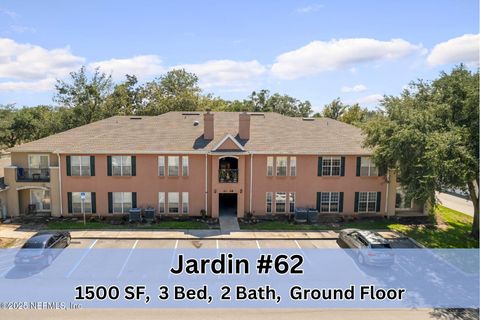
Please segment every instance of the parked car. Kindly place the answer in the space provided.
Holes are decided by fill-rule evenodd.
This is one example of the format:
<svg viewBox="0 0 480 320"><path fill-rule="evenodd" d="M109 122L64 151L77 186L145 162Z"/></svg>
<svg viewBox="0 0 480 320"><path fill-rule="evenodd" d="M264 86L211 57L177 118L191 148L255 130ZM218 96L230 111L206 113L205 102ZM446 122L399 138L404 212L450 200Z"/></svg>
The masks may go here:
<svg viewBox="0 0 480 320"><path fill-rule="evenodd" d="M339 235L339 241L342 241L345 246L352 249L361 249L354 253L359 264L365 264L375 266L388 266L393 264L395 259L392 249L389 242L379 234L375 232L365 230L353 229L343 229Z"/></svg>
<svg viewBox="0 0 480 320"><path fill-rule="evenodd" d="M69 245L71 241L71 236L69 232L40 232L29 238L15 256L15 265L20 266L32 265L41 266L49 266L56 257L61 251L61 250Z"/></svg>

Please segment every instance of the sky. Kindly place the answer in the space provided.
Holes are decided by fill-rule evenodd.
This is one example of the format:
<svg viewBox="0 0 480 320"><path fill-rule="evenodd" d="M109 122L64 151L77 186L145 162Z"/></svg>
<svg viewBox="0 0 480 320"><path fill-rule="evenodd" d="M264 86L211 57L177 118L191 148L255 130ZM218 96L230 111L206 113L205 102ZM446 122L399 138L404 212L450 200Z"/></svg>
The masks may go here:
<svg viewBox="0 0 480 320"><path fill-rule="evenodd" d="M339 96L346 103L357 103L374 109L383 95L398 95L412 80L433 80L443 71L449 72L456 64L464 63L474 71L479 65L479 3L474 0L391 0L253 1L249 0L235 1L119 1L104 0L60 1L10 1L0 0L0 104L15 104L19 107L53 103L54 86L57 79L65 80L83 65L90 70L97 68L111 75L116 82L121 82L126 74L135 74L141 82L149 81L174 68L183 68L198 75L203 92L227 99L244 99L254 90L266 89L310 101L314 110L319 111L326 104Z"/></svg>

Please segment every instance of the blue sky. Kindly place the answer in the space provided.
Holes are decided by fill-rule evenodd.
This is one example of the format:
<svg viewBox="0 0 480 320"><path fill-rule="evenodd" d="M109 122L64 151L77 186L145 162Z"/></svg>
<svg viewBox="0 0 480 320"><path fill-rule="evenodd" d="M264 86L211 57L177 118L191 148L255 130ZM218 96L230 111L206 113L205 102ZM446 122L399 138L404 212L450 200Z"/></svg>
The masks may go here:
<svg viewBox="0 0 480 320"><path fill-rule="evenodd" d="M84 1L0 1L0 104L13 103L19 105L51 104L55 79L63 79L83 64L91 69L99 67L106 72L112 72L114 79L120 81L125 73L137 74L141 81L148 81L172 68L183 67L199 76L203 90L228 99L243 99L253 90L266 89L310 101L316 110L337 97L348 103L358 102L373 109L383 94L398 94L406 84L415 79L433 79L443 70L447 71L462 61L475 69L478 65L479 35L478 1L459 0L335 1Z"/></svg>

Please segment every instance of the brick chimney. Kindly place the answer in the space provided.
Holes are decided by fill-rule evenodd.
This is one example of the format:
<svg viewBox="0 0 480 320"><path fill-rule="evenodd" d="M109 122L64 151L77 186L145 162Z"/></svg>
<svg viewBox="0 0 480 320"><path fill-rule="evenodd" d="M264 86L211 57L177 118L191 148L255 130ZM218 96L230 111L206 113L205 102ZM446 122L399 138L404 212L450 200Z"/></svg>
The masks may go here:
<svg viewBox="0 0 480 320"><path fill-rule="evenodd" d="M212 140L214 137L214 114L210 113L210 109L205 110L207 111L204 115L204 139L208 140Z"/></svg>
<svg viewBox="0 0 480 320"><path fill-rule="evenodd" d="M250 138L250 117L251 117L246 111L244 112L239 114L239 135L240 139L247 140Z"/></svg>

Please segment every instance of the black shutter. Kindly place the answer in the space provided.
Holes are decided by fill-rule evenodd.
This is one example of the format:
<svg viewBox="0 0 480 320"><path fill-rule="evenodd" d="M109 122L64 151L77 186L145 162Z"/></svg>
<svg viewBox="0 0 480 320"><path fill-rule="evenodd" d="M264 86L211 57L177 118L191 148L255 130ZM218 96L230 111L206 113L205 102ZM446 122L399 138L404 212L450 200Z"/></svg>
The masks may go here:
<svg viewBox="0 0 480 320"><path fill-rule="evenodd" d="M361 164L361 157L357 157L356 164L356 176L360 176Z"/></svg>
<svg viewBox="0 0 480 320"><path fill-rule="evenodd" d="M67 176L71 176L71 158L70 156L66 156L66 172Z"/></svg>
<svg viewBox="0 0 480 320"><path fill-rule="evenodd" d="M90 174L91 176L95 176L95 156L90 156Z"/></svg>
<svg viewBox="0 0 480 320"><path fill-rule="evenodd" d="M132 156L131 159L132 172L132 176L136 176L136 156Z"/></svg>
<svg viewBox="0 0 480 320"><path fill-rule="evenodd" d="M381 192L377 192L376 207L376 212L380 212L381 210Z"/></svg>
<svg viewBox="0 0 480 320"><path fill-rule="evenodd" d="M112 176L112 160L111 156L107 156L107 174L108 176Z"/></svg>
<svg viewBox="0 0 480 320"><path fill-rule="evenodd" d="M354 208L354 212L358 212L358 208L359 196L359 192L355 192L355 197Z"/></svg>
<svg viewBox="0 0 480 320"><path fill-rule="evenodd" d="M343 206L344 196L344 192L340 192L339 197L339 212L342 213L343 211Z"/></svg>
<svg viewBox="0 0 480 320"><path fill-rule="evenodd" d="M136 192L132 192L132 208L137 208L137 194Z"/></svg>
<svg viewBox="0 0 480 320"><path fill-rule="evenodd" d="M320 157L318 159L318 169L317 174L318 176L322 176L323 174L322 175L323 169L323 161L322 159L324 158Z"/></svg>
<svg viewBox="0 0 480 320"><path fill-rule="evenodd" d="M341 170L340 174L341 176L345 176L345 157L341 157Z"/></svg>
<svg viewBox="0 0 480 320"><path fill-rule="evenodd" d="M108 192L108 213L113 213L113 194L112 192Z"/></svg>
<svg viewBox="0 0 480 320"><path fill-rule="evenodd" d="M321 196L322 193L321 192L317 192L316 203L316 208L318 212L320 212Z"/></svg>
<svg viewBox="0 0 480 320"><path fill-rule="evenodd" d="M67 196L68 208L68 213L72 213L73 211L72 196L72 192L67 192Z"/></svg>
<svg viewBox="0 0 480 320"><path fill-rule="evenodd" d="M91 199L92 213L96 213L96 192L91 192Z"/></svg>
<svg viewBox="0 0 480 320"><path fill-rule="evenodd" d="M382 167L378 169L378 174L379 176L383 176L386 175L387 171L386 168Z"/></svg>

